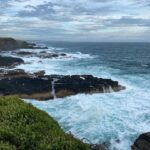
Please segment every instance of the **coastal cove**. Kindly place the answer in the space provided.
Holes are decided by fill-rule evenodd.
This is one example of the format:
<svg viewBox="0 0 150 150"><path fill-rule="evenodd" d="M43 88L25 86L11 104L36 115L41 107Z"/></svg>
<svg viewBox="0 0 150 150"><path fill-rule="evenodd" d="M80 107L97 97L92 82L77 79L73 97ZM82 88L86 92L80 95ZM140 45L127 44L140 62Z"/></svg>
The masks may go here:
<svg viewBox="0 0 150 150"><path fill-rule="evenodd" d="M149 91L150 85L150 57L149 53L150 47L150 43L88 43L52 42L38 41L38 44L25 42L25 47L19 45L0 48L0 75L0 96L16 95L22 98L26 102L46 112L56 120L66 133L71 133L71 134L85 143L99 145L96 150L103 147L107 150L144 150L140 141L136 140L138 137L145 140L148 148L149 144L149 140L150 136L147 132L150 132L150 104L149 100L150 95ZM146 135L141 136L144 132Z"/></svg>

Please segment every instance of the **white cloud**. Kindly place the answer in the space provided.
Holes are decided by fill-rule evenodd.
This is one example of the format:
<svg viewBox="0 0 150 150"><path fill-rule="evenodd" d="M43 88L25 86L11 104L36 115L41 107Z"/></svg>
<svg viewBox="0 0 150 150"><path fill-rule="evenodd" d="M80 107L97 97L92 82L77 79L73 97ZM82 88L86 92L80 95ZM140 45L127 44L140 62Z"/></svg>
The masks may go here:
<svg viewBox="0 0 150 150"><path fill-rule="evenodd" d="M149 0L85 0L23 0L4 0L0 0L0 35L4 36L9 34L21 37L21 32L24 37L39 39L41 34L48 38L58 40L64 39L68 40L97 40L101 41L106 40L110 40L111 37L116 37L112 39L119 40L125 40L125 38L131 40L139 40L141 35L147 37L150 29L150 4ZM143 39L143 37L140 38Z"/></svg>

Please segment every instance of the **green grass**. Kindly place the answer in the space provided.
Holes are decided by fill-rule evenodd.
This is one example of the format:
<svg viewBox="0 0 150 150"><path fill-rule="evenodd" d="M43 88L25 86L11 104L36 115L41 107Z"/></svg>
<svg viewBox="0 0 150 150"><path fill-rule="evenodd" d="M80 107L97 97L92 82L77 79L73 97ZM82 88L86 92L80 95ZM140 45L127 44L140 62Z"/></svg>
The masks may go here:
<svg viewBox="0 0 150 150"><path fill-rule="evenodd" d="M17 97L14 97L8 96L6 97L0 97L0 150L90 150L90 149L89 145L82 143L80 140L76 139L71 135L64 133L64 132L60 127L57 122L46 113L36 108L30 104L27 104L21 100Z"/></svg>

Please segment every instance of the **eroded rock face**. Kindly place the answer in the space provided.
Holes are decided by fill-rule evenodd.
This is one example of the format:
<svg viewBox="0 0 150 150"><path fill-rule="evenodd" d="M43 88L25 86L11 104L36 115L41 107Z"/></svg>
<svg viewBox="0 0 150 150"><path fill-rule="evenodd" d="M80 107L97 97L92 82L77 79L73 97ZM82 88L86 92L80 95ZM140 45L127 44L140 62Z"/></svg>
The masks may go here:
<svg viewBox="0 0 150 150"><path fill-rule="evenodd" d="M11 57L0 56L0 67L13 67L20 64L24 63L24 62L21 58Z"/></svg>
<svg viewBox="0 0 150 150"><path fill-rule="evenodd" d="M150 131L149 133L145 133L139 136L138 139L137 139L132 147L132 150L150 150Z"/></svg>
<svg viewBox="0 0 150 150"><path fill-rule="evenodd" d="M0 95L17 95L21 97L22 98L35 99L42 100L58 98L62 98L68 96L74 95L79 93L83 93L90 94L94 93L115 92L119 91L124 89L126 87L119 85L117 81L113 81L110 79L105 79L94 77L91 75L81 75L83 76L77 75L70 76L54 75L50 75L48 76L26 76L15 78L5 78L0 80Z"/></svg>

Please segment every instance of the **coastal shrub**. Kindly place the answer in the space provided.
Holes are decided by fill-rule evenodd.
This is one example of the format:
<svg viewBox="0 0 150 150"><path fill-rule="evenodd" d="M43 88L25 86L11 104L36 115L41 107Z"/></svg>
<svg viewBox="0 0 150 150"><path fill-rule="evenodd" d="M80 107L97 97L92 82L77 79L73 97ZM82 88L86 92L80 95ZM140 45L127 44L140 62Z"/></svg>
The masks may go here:
<svg viewBox="0 0 150 150"><path fill-rule="evenodd" d="M9 96L5 97L0 97L0 150L88 150L90 149L89 145L82 143L80 140L76 139L71 135L64 133L64 132L60 127L56 121L46 113L36 108L30 104L27 104L17 97L12 96Z"/></svg>

